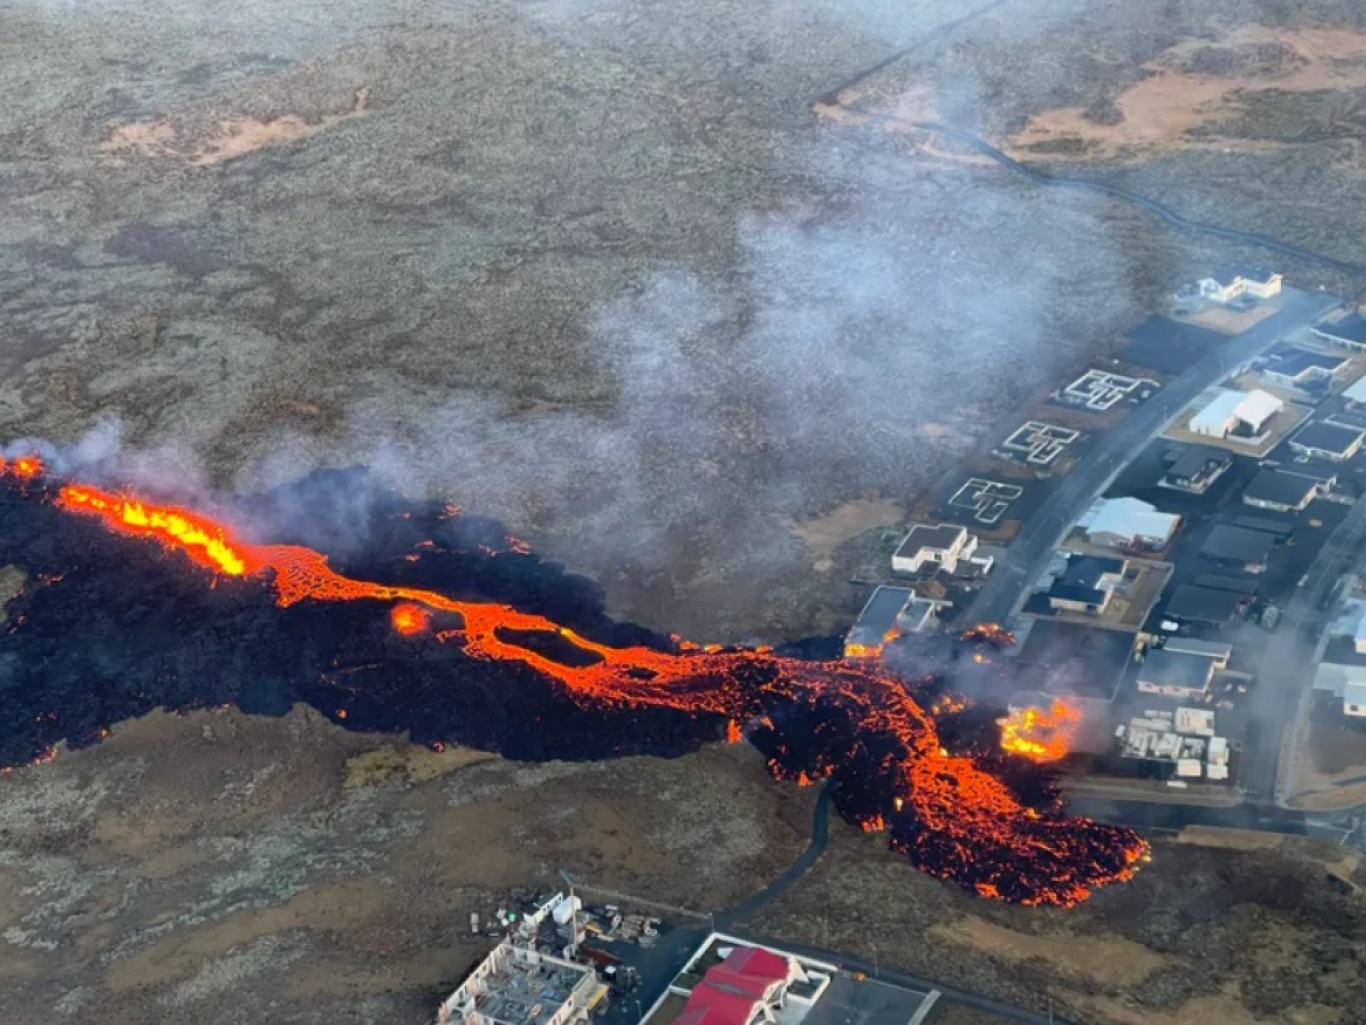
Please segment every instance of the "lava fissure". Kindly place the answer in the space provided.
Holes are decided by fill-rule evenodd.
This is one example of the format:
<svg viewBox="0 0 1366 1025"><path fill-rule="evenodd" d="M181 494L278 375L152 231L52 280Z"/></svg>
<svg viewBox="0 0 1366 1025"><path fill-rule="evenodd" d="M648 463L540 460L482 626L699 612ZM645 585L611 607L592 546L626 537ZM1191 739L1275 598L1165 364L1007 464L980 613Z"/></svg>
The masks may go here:
<svg viewBox="0 0 1366 1025"><path fill-rule="evenodd" d="M1000 753L952 754L942 746L933 716L918 704L904 681L876 661L805 660L761 649L704 647L678 639L618 645L595 640L551 618L499 601L458 600L434 589L357 580L332 570L325 555L309 547L245 543L228 525L194 511L79 482L39 486L41 463L29 458L0 463L0 475L20 488L23 500L49 501L60 511L94 519L114 533L155 542L221 579L269 588L275 606L281 610L344 603L376 603L399 650L386 658L416 658L421 650L448 646L474 662L520 667L559 690L583 715L664 717L711 723L733 741L746 734L778 777L807 782L828 777L839 814L866 829L890 829L892 846L923 870L987 896L1028 904L1073 905L1099 886L1130 878L1148 848L1131 830L1060 815L1055 806L1028 802L998 774ZM370 694L357 673L346 683L348 709L318 702L334 719L401 724L404 700L392 691ZM934 703L935 714L962 715L963 702L948 699ZM534 564L523 543L507 536L518 563ZM418 567L435 545L402 555L405 565ZM1033 755L1010 744L1024 742L1006 729L1007 750ZM335 674L319 674L319 683L336 687Z"/></svg>

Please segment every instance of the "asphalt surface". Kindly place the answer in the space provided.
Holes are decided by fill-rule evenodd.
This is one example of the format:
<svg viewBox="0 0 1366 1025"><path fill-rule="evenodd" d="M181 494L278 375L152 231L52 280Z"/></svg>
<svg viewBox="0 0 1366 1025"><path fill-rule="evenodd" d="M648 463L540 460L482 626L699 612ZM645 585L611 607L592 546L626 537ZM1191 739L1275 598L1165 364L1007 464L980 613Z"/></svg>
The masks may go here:
<svg viewBox="0 0 1366 1025"><path fill-rule="evenodd" d="M828 784L822 784L813 813L811 838L808 845L787 869L756 893L714 916L716 927L720 929L729 929L737 922L751 915L778 896L805 874L825 850L828 843L828 833L830 798Z"/></svg>
<svg viewBox="0 0 1366 1025"><path fill-rule="evenodd" d="M1292 600L1288 603L1259 671L1257 682L1249 696L1250 719L1269 725L1258 731L1255 748L1244 743L1242 780L1251 800L1283 807L1291 794L1285 792L1294 773L1277 771L1280 763L1294 764L1295 741L1312 705L1312 684L1317 644L1335 609L1335 591L1342 576L1358 563L1366 545L1366 500L1359 500L1321 548Z"/></svg>
<svg viewBox="0 0 1366 1025"><path fill-rule="evenodd" d="M1285 289L1282 309L1245 332L1230 339L1134 409L1116 428L1101 436L1096 446L1068 473L1023 526L967 611L965 623L1007 623L1014 615L1067 531L1134 455L1205 390L1242 364L1265 352L1289 332L1304 325L1335 306L1337 301L1321 294Z"/></svg>

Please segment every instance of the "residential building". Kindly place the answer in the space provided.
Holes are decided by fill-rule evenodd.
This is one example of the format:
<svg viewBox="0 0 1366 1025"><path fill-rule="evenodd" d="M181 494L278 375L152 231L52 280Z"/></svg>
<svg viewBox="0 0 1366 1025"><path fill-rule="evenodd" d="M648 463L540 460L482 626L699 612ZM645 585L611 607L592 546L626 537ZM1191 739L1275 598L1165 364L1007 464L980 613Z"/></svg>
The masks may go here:
<svg viewBox="0 0 1366 1025"><path fill-rule="evenodd" d="M805 973L795 960L761 948L737 945L722 962L709 968L701 981L693 987L678 1018L677 1025L765 1025L776 1021L791 982L805 978Z"/></svg>
<svg viewBox="0 0 1366 1025"><path fill-rule="evenodd" d="M1366 376L1363 376L1343 391L1342 395L1347 401L1349 411L1359 411L1361 406L1366 405Z"/></svg>
<svg viewBox="0 0 1366 1025"><path fill-rule="evenodd" d="M1213 275L1198 282L1199 293L1206 298L1219 303L1229 304L1241 299L1267 299L1280 292L1282 285L1282 275L1264 268L1252 267L1231 267L1220 270Z"/></svg>
<svg viewBox="0 0 1366 1025"><path fill-rule="evenodd" d="M1165 548L1180 524L1181 516L1159 512L1152 504L1131 497L1123 497L1112 499L1101 499L1094 503L1078 523L1090 544L1132 550L1143 549L1159 551Z"/></svg>
<svg viewBox="0 0 1366 1025"><path fill-rule="evenodd" d="M1257 444L1263 439L1272 419L1284 408L1284 403L1266 391L1255 389L1247 393L1231 390L1222 390L1201 410L1189 420L1189 430L1195 434Z"/></svg>
<svg viewBox="0 0 1366 1025"><path fill-rule="evenodd" d="M1068 557L1064 571L1055 578L1047 593L1050 607L1055 610L1100 615L1107 608L1115 590L1122 581L1128 565L1125 559L1073 554Z"/></svg>
<svg viewBox="0 0 1366 1025"><path fill-rule="evenodd" d="M1302 388L1320 386L1330 383L1335 377L1349 366L1349 361L1346 357L1319 353L1293 346L1289 346L1273 354L1261 373L1270 382L1290 387Z"/></svg>
<svg viewBox="0 0 1366 1025"><path fill-rule="evenodd" d="M1366 320L1358 309L1354 309L1349 313L1335 320L1324 319L1312 326L1313 333L1318 337L1334 345L1356 351L1366 350Z"/></svg>
<svg viewBox="0 0 1366 1025"><path fill-rule="evenodd" d="M882 585L876 588L868 600L856 621L846 636L844 647L845 658L875 657L881 654L884 646L902 633L903 629L899 621L901 616L916 596L909 588Z"/></svg>
<svg viewBox="0 0 1366 1025"><path fill-rule="evenodd" d="M1163 617L1184 623L1214 626L1223 626L1233 619L1248 598L1239 592L1190 584L1177 584L1163 612Z"/></svg>
<svg viewBox="0 0 1366 1025"><path fill-rule="evenodd" d="M1214 659L1206 655L1157 649L1148 652L1139 666L1136 676L1137 687L1140 692L1184 699L1198 699L1207 694L1212 681L1215 665Z"/></svg>
<svg viewBox="0 0 1366 1025"><path fill-rule="evenodd" d="M1273 469L1264 469L1247 485L1242 494L1242 501L1249 506L1283 512L1301 512L1315 499L1327 493L1334 483Z"/></svg>
<svg viewBox="0 0 1366 1025"><path fill-rule="evenodd" d="M1245 572L1258 573L1265 570L1269 555L1277 539L1272 534L1222 523L1218 523L1213 528L1199 550L1202 556L1218 561L1238 564Z"/></svg>
<svg viewBox="0 0 1366 1025"><path fill-rule="evenodd" d="M582 1025L605 995L606 987L599 983L592 967L542 953L507 939L498 945L439 1007L437 1025L509 1025Z"/></svg>
<svg viewBox="0 0 1366 1025"><path fill-rule="evenodd" d="M1319 664L1313 682L1313 688L1330 692L1341 700L1343 713L1350 716L1366 717L1366 665L1344 664L1325 662Z"/></svg>
<svg viewBox="0 0 1366 1025"><path fill-rule="evenodd" d="M898 622L901 632L906 634L926 632L935 628L939 624L938 616L942 609L951 606L952 602L921 597L917 596L912 598L898 618Z"/></svg>
<svg viewBox="0 0 1366 1025"><path fill-rule="evenodd" d="M958 572L960 561L971 560L978 546L978 538L964 527L945 524L936 525L915 524L892 555L892 569L898 573L916 574L926 569L942 569L951 574Z"/></svg>
<svg viewBox="0 0 1366 1025"><path fill-rule="evenodd" d="M1366 433L1358 429L1325 421L1317 421L1302 428L1289 440L1289 447L1298 455L1305 458L1317 458L1335 462L1344 462L1355 456L1361 449Z"/></svg>
<svg viewBox="0 0 1366 1025"><path fill-rule="evenodd" d="M1211 658L1215 669L1221 671L1227 669L1232 652L1232 646L1226 643L1175 636L1166 639L1161 650L1174 654L1191 654Z"/></svg>
<svg viewBox="0 0 1366 1025"><path fill-rule="evenodd" d="M1198 494L1204 494L1213 483L1232 466L1233 456L1225 450L1205 445L1175 446L1167 454L1173 458L1160 484L1166 487Z"/></svg>

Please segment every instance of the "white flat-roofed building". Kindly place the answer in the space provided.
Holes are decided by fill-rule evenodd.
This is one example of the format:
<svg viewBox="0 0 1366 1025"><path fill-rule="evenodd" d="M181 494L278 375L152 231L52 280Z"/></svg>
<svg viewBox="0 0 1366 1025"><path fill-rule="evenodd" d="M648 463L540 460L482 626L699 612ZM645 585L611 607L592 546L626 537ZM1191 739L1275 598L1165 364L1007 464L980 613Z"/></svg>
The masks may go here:
<svg viewBox="0 0 1366 1025"><path fill-rule="evenodd" d="M1180 516L1160 512L1151 504L1131 496L1112 499L1101 499L1094 503L1078 523L1090 542L1097 545L1119 548L1143 548L1158 550L1165 548L1180 524Z"/></svg>
<svg viewBox="0 0 1366 1025"><path fill-rule="evenodd" d="M930 567L941 568L951 574L958 572L959 562L971 559L978 546L978 538L964 527L946 524L915 524L892 555L893 571L910 574L917 574Z"/></svg>
<svg viewBox="0 0 1366 1025"><path fill-rule="evenodd" d="M1192 433L1205 436L1255 442L1263 437L1270 422L1284 407L1282 400L1260 389L1245 393L1234 390L1222 390L1202 409L1189 420L1189 428Z"/></svg>
<svg viewBox="0 0 1366 1025"><path fill-rule="evenodd" d="M1346 664L1325 662L1318 665L1313 682L1314 688L1332 693L1342 701L1343 714L1353 716L1366 717L1366 665Z"/></svg>

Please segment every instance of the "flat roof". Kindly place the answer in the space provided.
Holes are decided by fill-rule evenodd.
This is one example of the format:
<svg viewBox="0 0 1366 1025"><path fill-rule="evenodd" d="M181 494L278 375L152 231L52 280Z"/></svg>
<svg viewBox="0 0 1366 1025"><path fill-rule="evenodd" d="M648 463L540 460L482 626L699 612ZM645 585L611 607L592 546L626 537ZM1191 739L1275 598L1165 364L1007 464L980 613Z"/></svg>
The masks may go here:
<svg viewBox="0 0 1366 1025"><path fill-rule="evenodd" d="M1270 533L1283 538L1290 535L1294 529L1293 525L1282 521L1269 518L1249 515L1236 515L1232 521L1232 525Z"/></svg>
<svg viewBox="0 0 1366 1025"><path fill-rule="evenodd" d="M1313 325L1313 330L1327 335L1344 339L1355 343L1366 344L1366 320L1358 309L1335 322L1329 321L1319 321Z"/></svg>
<svg viewBox="0 0 1366 1025"><path fill-rule="evenodd" d="M801 1025L848 1025L851 1021L861 1025L907 1025L915 1020L928 994L894 986L871 979L854 980L842 973L831 974L829 984L805 1016ZM779 1021L784 1019L780 1012Z"/></svg>
<svg viewBox="0 0 1366 1025"><path fill-rule="evenodd" d="M1320 369L1326 371L1335 371L1347 362L1347 357L1315 352L1294 346L1288 346L1274 353L1266 369L1271 372L1295 378L1312 369Z"/></svg>
<svg viewBox="0 0 1366 1025"><path fill-rule="evenodd" d="M1243 492L1244 498L1292 506L1298 505L1321 483L1311 478L1282 472L1274 469L1262 469L1245 488Z"/></svg>
<svg viewBox="0 0 1366 1025"><path fill-rule="evenodd" d="M1234 416L1245 423L1259 425L1285 407L1283 401L1270 393L1260 389L1254 389L1247 394L1233 411Z"/></svg>
<svg viewBox="0 0 1366 1025"><path fill-rule="evenodd" d="M1175 636L1167 638L1161 650L1175 654L1185 653L1217 658L1228 658L1232 652L1232 645L1227 643ZM1194 712L1213 718L1214 712L1207 710L1196 710L1186 709L1187 713Z"/></svg>
<svg viewBox="0 0 1366 1025"><path fill-rule="evenodd" d="M1210 655L1168 651L1162 648L1148 652L1139 668L1138 680L1160 686L1175 686L1202 689L1208 685L1213 671L1214 660Z"/></svg>
<svg viewBox="0 0 1366 1025"><path fill-rule="evenodd" d="M874 646L882 644L887 633L896 623L898 616L915 595L909 588L880 585L873 592L848 635L848 640L853 643Z"/></svg>
<svg viewBox="0 0 1366 1025"><path fill-rule="evenodd" d="M896 550L895 557L908 557L914 555L923 548L946 550L952 547L966 530L963 526L946 524L915 524Z"/></svg>
<svg viewBox="0 0 1366 1025"><path fill-rule="evenodd" d="M1252 564L1264 564L1276 540L1275 536L1263 532L1221 523L1216 525L1200 548L1200 554L1213 559L1236 561Z"/></svg>
<svg viewBox="0 0 1366 1025"><path fill-rule="evenodd" d="M1203 445L1182 446L1186 451L1181 452L1167 470L1168 475L1173 477L1188 478L1194 477L1203 472L1210 463L1222 466L1232 463L1232 454L1225 450Z"/></svg>
<svg viewBox="0 0 1366 1025"><path fill-rule="evenodd" d="M1066 692L1110 701L1117 690L1136 640L1136 634L1123 630L1105 629L1079 623L1060 622L1046 619L1024 619L1029 625L1015 661L1023 667L1037 667L1038 671L1031 674L1037 681L1037 689L1047 693Z"/></svg>
<svg viewBox="0 0 1366 1025"><path fill-rule="evenodd" d="M1363 432L1353 428L1317 420L1300 429L1290 440L1291 445L1328 452L1337 455L1345 455L1352 447L1360 442Z"/></svg>
<svg viewBox="0 0 1366 1025"><path fill-rule="evenodd" d="M1219 590L1188 584L1178 584L1164 610L1163 616L1195 622L1222 624L1233 618L1240 601L1240 595L1234 592Z"/></svg>
<svg viewBox="0 0 1366 1025"><path fill-rule="evenodd" d="M1229 419L1234 417L1244 398L1244 393L1235 390L1221 389L1211 400L1190 419L1191 430L1197 430L1199 425L1217 426L1222 427Z"/></svg>
<svg viewBox="0 0 1366 1025"><path fill-rule="evenodd" d="M1259 592L1258 580L1251 576L1239 576L1212 574L1202 574L1193 581L1194 586L1231 592L1240 596L1249 597L1254 596Z"/></svg>
<svg viewBox="0 0 1366 1025"><path fill-rule="evenodd" d="M1343 397L1353 402L1366 402L1366 376L1363 376L1342 392Z"/></svg>

